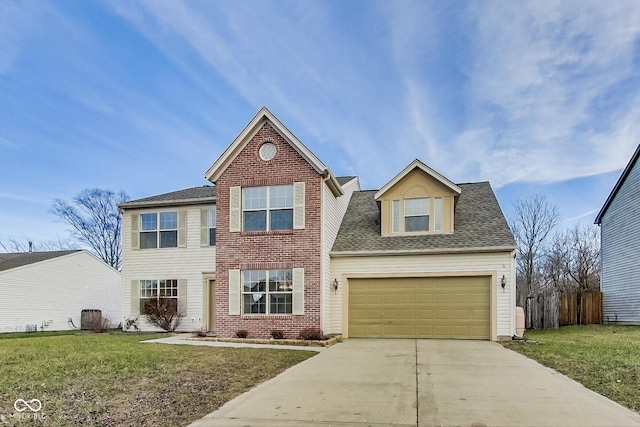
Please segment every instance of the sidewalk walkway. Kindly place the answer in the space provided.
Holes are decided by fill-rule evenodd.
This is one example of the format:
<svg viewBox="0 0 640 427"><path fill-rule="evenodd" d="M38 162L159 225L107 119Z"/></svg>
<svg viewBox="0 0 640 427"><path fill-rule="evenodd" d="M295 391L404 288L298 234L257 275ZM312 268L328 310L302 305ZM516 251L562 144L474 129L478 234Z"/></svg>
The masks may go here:
<svg viewBox="0 0 640 427"><path fill-rule="evenodd" d="M325 347L307 346L279 345L248 343L225 342L217 341L209 341L193 339L191 334L180 334L178 335L168 337L143 341L143 343L161 343L166 344L189 345L201 346L220 347L243 348L267 348L285 350L295 350L314 351L319 352L325 349Z"/></svg>

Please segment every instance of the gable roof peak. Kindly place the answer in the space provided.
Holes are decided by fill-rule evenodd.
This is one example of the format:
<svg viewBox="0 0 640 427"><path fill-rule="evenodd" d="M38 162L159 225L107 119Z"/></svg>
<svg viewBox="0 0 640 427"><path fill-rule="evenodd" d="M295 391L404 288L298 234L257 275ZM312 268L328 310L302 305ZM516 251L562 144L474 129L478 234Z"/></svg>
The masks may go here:
<svg viewBox="0 0 640 427"><path fill-rule="evenodd" d="M600 225L602 221L603 216L618 192L637 161L640 157L640 143L636 149L632 156L613 188L611 192L607 198L603 206L596 217L594 223Z"/></svg>
<svg viewBox="0 0 640 427"><path fill-rule="evenodd" d="M460 187L438 172L428 166L418 159L415 159L397 175L383 186L373 197L377 200L385 193L416 168L421 170L438 181L446 187L450 189L458 196L460 195L461 191Z"/></svg>
<svg viewBox="0 0 640 427"><path fill-rule="evenodd" d="M324 178L332 192L337 196L345 194L336 178L329 168L290 131L282 124L278 118L265 107L262 107L249 123L245 127L221 155L205 173L205 178L214 184L229 165L248 143L251 139L262 127L268 121L273 127L285 140L291 147L295 150Z"/></svg>

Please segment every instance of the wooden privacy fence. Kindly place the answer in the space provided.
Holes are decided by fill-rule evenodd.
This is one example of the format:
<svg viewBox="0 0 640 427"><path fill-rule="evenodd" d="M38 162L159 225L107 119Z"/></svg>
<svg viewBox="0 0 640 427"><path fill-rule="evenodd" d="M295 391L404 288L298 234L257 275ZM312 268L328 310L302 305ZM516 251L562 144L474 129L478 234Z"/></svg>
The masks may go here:
<svg viewBox="0 0 640 427"><path fill-rule="evenodd" d="M525 307L525 325L526 329L557 329L559 326L558 312L559 302L559 292L555 290L546 290L527 297L527 307Z"/></svg>
<svg viewBox="0 0 640 427"><path fill-rule="evenodd" d="M527 303L525 309L525 328L530 329L556 329L562 326L573 325L602 324L602 293L597 291L583 292L560 292L556 290L546 290L527 297Z"/></svg>
<svg viewBox="0 0 640 427"><path fill-rule="evenodd" d="M573 325L601 324L603 319L602 302L602 293L598 291L582 292L583 293L572 292L562 293L560 299L559 322L560 326Z"/></svg>

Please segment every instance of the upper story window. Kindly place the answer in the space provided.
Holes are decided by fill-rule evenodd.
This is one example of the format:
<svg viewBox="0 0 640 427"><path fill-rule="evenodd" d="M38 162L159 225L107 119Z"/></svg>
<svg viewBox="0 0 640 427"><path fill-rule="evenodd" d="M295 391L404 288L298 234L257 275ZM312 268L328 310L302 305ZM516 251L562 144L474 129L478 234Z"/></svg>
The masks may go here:
<svg viewBox="0 0 640 427"><path fill-rule="evenodd" d="M162 212L144 213L140 214L140 249L178 247L178 212L173 211L171 212Z"/></svg>
<svg viewBox="0 0 640 427"><path fill-rule="evenodd" d="M404 214L405 232L410 232L429 231L429 198L416 198L414 199L405 199Z"/></svg>
<svg viewBox="0 0 640 427"><path fill-rule="evenodd" d="M242 201L243 225L244 231L257 231L286 230L293 229L294 206L293 185L278 185L274 186L254 187L242 188Z"/></svg>
<svg viewBox="0 0 640 427"><path fill-rule="evenodd" d="M200 246L216 246L216 207L210 207L212 208L201 209L200 216L201 231L200 238Z"/></svg>
<svg viewBox="0 0 640 427"><path fill-rule="evenodd" d="M391 224L391 229L392 233L416 233L436 231L437 232L442 231L443 215L443 202L441 197L432 198L424 197L422 198L409 198L401 200L391 200L391 213L392 217Z"/></svg>

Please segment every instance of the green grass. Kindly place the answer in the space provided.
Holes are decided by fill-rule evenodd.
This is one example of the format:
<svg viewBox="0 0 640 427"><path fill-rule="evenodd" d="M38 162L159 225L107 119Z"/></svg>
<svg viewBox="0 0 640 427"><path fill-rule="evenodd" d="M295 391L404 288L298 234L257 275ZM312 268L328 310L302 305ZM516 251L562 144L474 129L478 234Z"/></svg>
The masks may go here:
<svg viewBox="0 0 640 427"><path fill-rule="evenodd" d="M71 334L14 334L2 336L0 343L0 427L6 420L12 425L33 425L33 419L19 420L13 405L17 398L27 400L36 398L42 401L42 426L176 426L185 425L200 418L240 394L315 354L315 352L245 348L241 349L159 344L141 344L140 341L165 336L157 334L98 334L83 332Z"/></svg>
<svg viewBox="0 0 640 427"><path fill-rule="evenodd" d="M558 330L537 331L533 330L525 332L526 343L509 343L505 346L560 372L581 383L586 387L615 401L635 411L640 413L640 327L636 326L591 325L563 327Z"/></svg>

